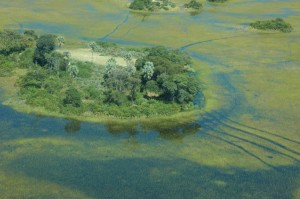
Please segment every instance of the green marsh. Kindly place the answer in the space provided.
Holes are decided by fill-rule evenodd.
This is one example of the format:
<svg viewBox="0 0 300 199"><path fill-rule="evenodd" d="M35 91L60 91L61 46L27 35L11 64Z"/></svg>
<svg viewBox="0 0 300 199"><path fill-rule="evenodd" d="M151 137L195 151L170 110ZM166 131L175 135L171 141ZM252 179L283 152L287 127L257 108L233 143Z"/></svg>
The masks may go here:
<svg viewBox="0 0 300 199"><path fill-rule="evenodd" d="M121 122L107 121L101 124L74 121L17 112L6 106L0 106L0 192L1 198L271 198L300 198L300 139L299 128L300 92L299 67L300 45L300 6L297 0L283 1L253 1L231 0L219 6L202 1L204 9L197 15L192 16L187 12L146 14L131 13L126 7L126 1L64 0L62 4L55 1L27 1L0 2L0 23L3 28L23 29L32 28L41 33L47 32L65 35L68 48L86 47L87 41L101 38L128 46L140 47L160 44L175 48L181 48L192 56L200 78L204 85L205 104L204 113L192 118L189 122L181 122L176 118L167 121ZM293 31L288 34L273 32L252 31L247 25L253 21L272 19L280 16L293 26Z"/></svg>

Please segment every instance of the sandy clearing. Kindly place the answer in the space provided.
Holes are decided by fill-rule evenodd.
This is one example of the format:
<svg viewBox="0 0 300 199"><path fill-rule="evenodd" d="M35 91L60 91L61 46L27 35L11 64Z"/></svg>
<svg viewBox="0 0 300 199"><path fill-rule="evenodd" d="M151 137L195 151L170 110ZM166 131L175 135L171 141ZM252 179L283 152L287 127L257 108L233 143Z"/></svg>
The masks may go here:
<svg viewBox="0 0 300 199"><path fill-rule="evenodd" d="M63 52L67 51L71 53L71 58L75 60L82 61L92 61L92 53L90 49L80 48L78 49L58 49L57 51L62 53ZM112 57L110 56L100 56L98 53L94 53L93 56L93 62L97 64L103 65ZM118 65L122 66L126 66L126 62L124 58L119 57L115 57L116 60Z"/></svg>

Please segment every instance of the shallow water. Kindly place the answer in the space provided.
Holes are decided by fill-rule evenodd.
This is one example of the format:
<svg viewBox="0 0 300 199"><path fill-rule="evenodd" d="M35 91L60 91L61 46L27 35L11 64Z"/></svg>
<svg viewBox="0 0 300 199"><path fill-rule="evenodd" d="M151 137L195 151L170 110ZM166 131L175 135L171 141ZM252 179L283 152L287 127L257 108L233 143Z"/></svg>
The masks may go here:
<svg viewBox="0 0 300 199"><path fill-rule="evenodd" d="M123 7L123 1L101 2L89 0L66 1L63 5L47 1L22 3L15 1L0 4L1 12L1 25L18 29L33 28L39 31L63 34L66 38L91 40L102 39L129 46L148 46L160 44L186 51L196 60L194 64L200 74L207 103L205 109L206 113L198 116L198 120L180 124L173 122L145 124L128 123L124 124L114 123L95 124L19 113L5 106L0 105L0 193L3 198L282 198L300 198L300 156L299 113L300 107L299 54L300 6L296 0L284 1L230 1L223 6L209 5L199 15L192 16L188 13L157 14L143 16L131 13ZM271 33L265 34L248 30L243 25L255 20L273 17L284 17L295 27L291 34ZM12 11L21 7L21 15ZM39 18L32 10L39 13Z"/></svg>

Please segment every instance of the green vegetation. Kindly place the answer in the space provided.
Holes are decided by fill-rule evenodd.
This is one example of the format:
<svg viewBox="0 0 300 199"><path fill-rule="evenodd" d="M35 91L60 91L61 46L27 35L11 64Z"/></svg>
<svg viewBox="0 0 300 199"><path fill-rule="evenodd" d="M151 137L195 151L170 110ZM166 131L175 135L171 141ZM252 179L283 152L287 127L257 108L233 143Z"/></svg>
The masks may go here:
<svg viewBox="0 0 300 199"><path fill-rule="evenodd" d="M14 53L18 53L26 49L26 48L34 45L33 43L33 39L32 35L26 34L22 34L14 31L8 30L2 30L4 31L0 31L0 54L3 55L9 55Z"/></svg>
<svg viewBox="0 0 300 199"><path fill-rule="evenodd" d="M185 8L191 8L196 10L200 10L198 9L202 8L202 4L199 2L195 0L190 0L190 2L185 4L184 5Z"/></svg>
<svg viewBox="0 0 300 199"><path fill-rule="evenodd" d="M71 105L75 107L80 107L81 105L81 100L82 102L81 96L79 92L76 88L72 87L71 87L69 88L68 88L66 92L66 96L63 101L64 103L64 105Z"/></svg>
<svg viewBox="0 0 300 199"><path fill-rule="evenodd" d="M69 115L104 115L120 117L134 117L158 115L168 115L195 108L193 102L197 93L200 92L199 83L195 74L189 70L191 63L191 59L188 55L177 50L171 50L161 46L136 50L134 49L124 49L114 44L102 42L91 42L89 45L92 51L93 55L97 53L111 57L105 64L99 65L89 62L76 61L72 59L71 53L67 52L60 53L54 49L62 44L55 35L48 34L37 37L31 37L33 42L37 44L35 50L29 45L18 54L19 63L23 65L27 68L27 74L21 77L18 82L20 89L20 98L29 105L36 107L42 107L49 111ZM4 60L4 65L12 71L17 65L13 65L14 61L14 56L8 55L1 55L0 58ZM126 61L126 65L119 65L116 59L122 58ZM24 33L19 35L27 37Z"/></svg>
<svg viewBox="0 0 300 199"><path fill-rule="evenodd" d="M291 25L280 18L276 18L276 19L261 21L257 21L253 23L250 23L250 26L253 28L261 30L270 30L279 31L287 33L292 31L293 29Z"/></svg>
<svg viewBox="0 0 300 199"><path fill-rule="evenodd" d="M135 0L130 4L129 8L133 10L142 10L153 11L161 9L168 10L169 10L169 7L171 7L173 8L177 6L173 3L167 0L161 0L157 1L149 0Z"/></svg>
<svg viewBox="0 0 300 199"><path fill-rule="evenodd" d="M37 41L36 48L34 56L34 62L42 66L46 65L48 60L45 59L47 59L47 55L52 52L55 48L55 42L56 40L54 35L49 34L47 35L42 35ZM55 55L51 55L54 56L58 56L57 54Z"/></svg>
<svg viewBox="0 0 300 199"><path fill-rule="evenodd" d="M34 64L32 62L33 50L29 48L35 46L35 33L32 31L25 31L24 34L9 30L0 31L0 76L7 76L11 75L15 67L24 67L28 68L32 65Z"/></svg>
<svg viewBox="0 0 300 199"><path fill-rule="evenodd" d="M222 3L227 1L229 0L207 0L208 2L217 3Z"/></svg>

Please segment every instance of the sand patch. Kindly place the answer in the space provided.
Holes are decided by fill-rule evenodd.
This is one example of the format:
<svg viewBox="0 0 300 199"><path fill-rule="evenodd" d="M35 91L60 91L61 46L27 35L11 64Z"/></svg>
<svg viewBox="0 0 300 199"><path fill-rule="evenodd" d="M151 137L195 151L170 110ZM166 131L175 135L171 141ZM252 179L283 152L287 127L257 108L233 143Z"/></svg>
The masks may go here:
<svg viewBox="0 0 300 199"><path fill-rule="evenodd" d="M71 53L71 55L72 59L80 61L86 61L95 63L101 65L105 65L106 63L112 56L103 56L98 53L94 52L94 53L89 49L81 48L77 48L79 49L60 49L56 50L59 52L63 52L67 51ZM118 65L123 66L127 66L126 61L124 58L120 57L115 57L116 60Z"/></svg>

